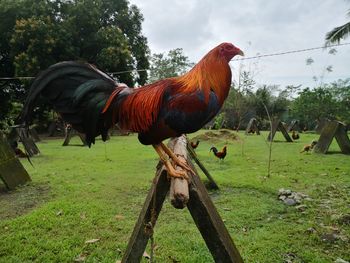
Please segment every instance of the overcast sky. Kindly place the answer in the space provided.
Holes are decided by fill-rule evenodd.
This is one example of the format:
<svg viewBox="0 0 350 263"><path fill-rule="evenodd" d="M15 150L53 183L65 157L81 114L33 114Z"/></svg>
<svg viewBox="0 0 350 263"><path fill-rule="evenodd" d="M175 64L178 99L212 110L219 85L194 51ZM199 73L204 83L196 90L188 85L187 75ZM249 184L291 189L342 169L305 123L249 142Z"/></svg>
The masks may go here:
<svg viewBox="0 0 350 263"><path fill-rule="evenodd" d="M349 20L346 16L347 11L350 7L350 1L344 0L295 0L291 1L273 0L187 0L130 0L131 3L137 5L144 16L143 32L147 39L152 53L166 52L175 48L183 48L184 52L192 62L196 62L211 49L222 42L230 42L242 49L247 57L253 56L257 54L266 54L315 47L323 46L325 33L336 27L343 24ZM337 48L337 55L329 55L327 51L323 50L251 60L243 62L245 69L249 68L254 72L256 81L260 84L294 85L314 86L313 76L324 75L324 82L329 82L336 79L350 77L350 45ZM333 65L333 73L321 74L328 65ZM314 61L313 66L307 66L305 60L311 56ZM240 62L230 62L233 71L236 72ZM350 42L349 38L341 43Z"/></svg>

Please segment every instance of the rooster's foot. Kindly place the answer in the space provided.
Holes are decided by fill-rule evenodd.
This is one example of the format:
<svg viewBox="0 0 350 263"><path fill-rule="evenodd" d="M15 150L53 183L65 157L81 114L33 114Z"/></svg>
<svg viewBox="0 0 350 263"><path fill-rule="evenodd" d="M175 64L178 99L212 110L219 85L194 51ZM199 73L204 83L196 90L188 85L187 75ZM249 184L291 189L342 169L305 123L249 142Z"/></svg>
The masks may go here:
<svg viewBox="0 0 350 263"><path fill-rule="evenodd" d="M175 165L179 166L180 167L193 174L195 174L195 173L192 169L187 163L186 161L182 160L171 151L165 144L162 143L160 144L165 153L169 156Z"/></svg>

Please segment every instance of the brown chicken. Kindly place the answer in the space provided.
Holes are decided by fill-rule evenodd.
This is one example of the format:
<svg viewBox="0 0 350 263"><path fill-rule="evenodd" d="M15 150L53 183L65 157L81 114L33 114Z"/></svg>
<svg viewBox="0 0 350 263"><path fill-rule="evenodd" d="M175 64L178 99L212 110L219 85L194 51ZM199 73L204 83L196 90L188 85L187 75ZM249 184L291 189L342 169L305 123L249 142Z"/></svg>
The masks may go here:
<svg viewBox="0 0 350 263"><path fill-rule="evenodd" d="M312 141L311 144L305 145L300 153L307 152L311 151L317 143L317 141Z"/></svg>
<svg viewBox="0 0 350 263"><path fill-rule="evenodd" d="M198 139L195 143L191 141L190 144L193 149L196 149L198 146L200 141Z"/></svg>
<svg viewBox="0 0 350 263"><path fill-rule="evenodd" d="M210 148L210 151L213 151L214 155L221 160L224 160L225 156L226 158L227 152L227 146L224 146L222 150L220 151L218 151L216 147L214 147L214 146Z"/></svg>
<svg viewBox="0 0 350 263"><path fill-rule="evenodd" d="M28 158L28 155L19 148L18 145L17 141L14 141L10 143L11 147L13 150L15 154L18 158Z"/></svg>
<svg viewBox="0 0 350 263"><path fill-rule="evenodd" d="M256 132L252 129L249 129L248 134L254 134Z"/></svg>
<svg viewBox="0 0 350 263"><path fill-rule="evenodd" d="M292 136L293 140L298 140L300 137L298 133L293 130L292 132Z"/></svg>

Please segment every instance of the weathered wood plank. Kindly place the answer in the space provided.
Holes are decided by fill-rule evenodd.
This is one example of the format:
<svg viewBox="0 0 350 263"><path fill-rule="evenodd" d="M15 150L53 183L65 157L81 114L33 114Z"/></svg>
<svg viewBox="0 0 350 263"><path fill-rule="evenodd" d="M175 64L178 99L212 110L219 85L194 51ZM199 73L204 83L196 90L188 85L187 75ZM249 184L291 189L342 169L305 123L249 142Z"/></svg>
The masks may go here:
<svg viewBox="0 0 350 263"><path fill-rule="evenodd" d="M34 128L30 128L29 131L30 136L33 138L34 142L40 142L41 140L35 128L33 127Z"/></svg>
<svg viewBox="0 0 350 263"><path fill-rule="evenodd" d="M209 187L212 189L219 189L219 188L217 184L214 179L209 172L201 162L198 158L194 150L189 143L188 145L187 143L187 149L192 160L194 160L196 163L200 168L206 176L208 178L209 182Z"/></svg>
<svg viewBox="0 0 350 263"><path fill-rule="evenodd" d="M141 259L146 247L148 240L152 234L153 228L155 227L156 221L160 212L165 198L170 186L170 182L167 178L167 174L165 170L159 170L155 178L151 188L147 196L144 204L130 239L125 253L122 259L122 263L131 263L140 262ZM154 226L150 228L150 222ZM153 213L153 221L151 219Z"/></svg>
<svg viewBox="0 0 350 263"><path fill-rule="evenodd" d="M350 140L347 134L347 128L345 125L341 124L340 124L335 135L336 140L343 154L350 154Z"/></svg>
<svg viewBox="0 0 350 263"><path fill-rule="evenodd" d="M298 120L293 120L290 124L287 129L287 132L291 132L292 130L300 132L302 131L300 127L299 122Z"/></svg>
<svg viewBox="0 0 350 263"><path fill-rule="evenodd" d="M314 148L314 152L318 153L322 153L325 154L328 150L331 143L337 131L339 124L338 122L333 122L329 121L323 128L322 131L317 143Z"/></svg>
<svg viewBox="0 0 350 263"><path fill-rule="evenodd" d="M272 141L278 129L280 131L288 143L289 142L293 142L292 138L291 138L283 125L279 119L274 119L272 122L272 132L271 130L268 136L268 141Z"/></svg>
<svg viewBox="0 0 350 263"><path fill-rule="evenodd" d="M63 146L68 146L72 136L72 130L71 128L65 127L65 136L64 141L62 145Z"/></svg>
<svg viewBox="0 0 350 263"><path fill-rule="evenodd" d="M282 133L287 142L293 142L292 138L290 137L287 131L281 122L279 122L278 128Z"/></svg>
<svg viewBox="0 0 350 263"><path fill-rule="evenodd" d="M15 156L13 151L8 143L5 139L2 133L0 133L0 178L8 189L11 190L15 189L19 185L24 184L31 180L29 175L20 162Z"/></svg>
<svg viewBox="0 0 350 263"><path fill-rule="evenodd" d="M275 119L272 122L272 127L268 135L268 138L267 136L268 141L272 141L277 131L280 121L281 120Z"/></svg>
<svg viewBox="0 0 350 263"><path fill-rule="evenodd" d="M190 194L190 198L187 206L202 236L216 263L235 263L244 262L220 216L217 211L206 190L204 185L198 176L196 175L191 176Z"/></svg>
<svg viewBox="0 0 350 263"><path fill-rule="evenodd" d="M334 137L335 137L338 144L340 148L342 153L346 154L350 154L350 142L349 138L347 134L347 130L346 126L342 123L337 121L328 121L323 128L319 139L314 149L314 152L319 153L323 153L323 154L327 153L328 149L331 144Z"/></svg>
<svg viewBox="0 0 350 263"><path fill-rule="evenodd" d="M16 128L17 133L19 137L19 138L23 145L27 154L31 157L35 155L40 153L40 151L34 141L29 135L29 133L26 128Z"/></svg>
<svg viewBox="0 0 350 263"><path fill-rule="evenodd" d="M196 174L189 174L190 178L190 198L187 205L190 212L206 243L216 262L224 263L229 262L244 262L234 244L230 235L218 213L197 173L195 168L188 158L188 162ZM170 186L166 171L159 165L157 173L138 219L122 260L123 263L130 262L140 262L148 241L152 234L163 203ZM177 180L182 179L172 179L173 183ZM184 145L180 141L179 145ZM170 142L171 149L172 147Z"/></svg>
<svg viewBox="0 0 350 263"><path fill-rule="evenodd" d="M180 178L171 178L170 191L170 201L174 208L183 209L187 205L189 198L189 190L188 181ZM187 150L187 140L184 135L177 138L173 138L169 141L168 146L180 160L186 162L188 158ZM178 170L182 170L182 168L176 166L175 169Z"/></svg>
<svg viewBox="0 0 350 263"><path fill-rule="evenodd" d="M78 135L80 139L84 146L88 145L87 144L85 138L85 136L81 133L80 133L72 128L71 126L67 126L66 124L65 131L65 136L64 141L62 145L63 146L68 146L71 139L74 135Z"/></svg>
<svg viewBox="0 0 350 263"><path fill-rule="evenodd" d="M252 131L254 132L258 135L260 135L260 132L258 127L257 120L255 118L251 118L249 122L245 131L245 135L249 135L251 130Z"/></svg>

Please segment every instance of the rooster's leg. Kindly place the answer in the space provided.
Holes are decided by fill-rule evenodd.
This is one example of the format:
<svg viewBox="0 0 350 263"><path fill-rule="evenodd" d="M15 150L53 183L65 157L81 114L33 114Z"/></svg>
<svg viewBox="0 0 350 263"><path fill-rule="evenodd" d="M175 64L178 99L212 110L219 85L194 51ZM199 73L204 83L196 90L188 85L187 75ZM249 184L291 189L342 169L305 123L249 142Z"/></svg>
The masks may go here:
<svg viewBox="0 0 350 263"><path fill-rule="evenodd" d="M183 178L187 180L189 179L187 173L184 171L179 170L175 170L174 166L171 164L170 159L167 155L163 150L162 146L159 144L155 144L157 145L153 145L153 146L167 170L168 174L170 177Z"/></svg>
<svg viewBox="0 0 350 263"><path fill-rule="evenodd" d="M193 174L195 174L194 172L186 162L178 158L172 150L167 147L164 143L160 143L161 146L165 153L172 159L175 164L181 167L189 172Z"/></svg>

